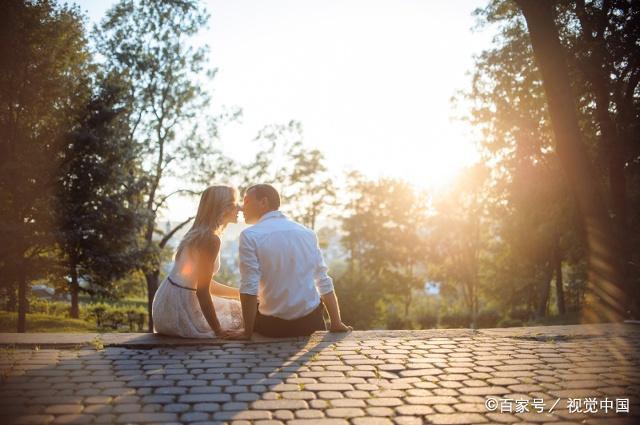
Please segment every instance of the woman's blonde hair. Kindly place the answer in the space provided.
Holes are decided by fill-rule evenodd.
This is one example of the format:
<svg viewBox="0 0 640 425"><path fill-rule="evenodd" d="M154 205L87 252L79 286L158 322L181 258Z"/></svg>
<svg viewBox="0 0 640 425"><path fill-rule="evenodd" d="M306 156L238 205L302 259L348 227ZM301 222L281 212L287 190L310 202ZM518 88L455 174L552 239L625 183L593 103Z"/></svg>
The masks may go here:
<svg viewBox="0 0 640 425"><path fill-rule="evenodd" d="M222 222L222 218L235 204L238 197L238 192L234 187L222 185L217 185L209 187L202 192L196 216L193 224L181 240L177 250L176 256L177 258L185 247L203 244L206 246L210 246L214 235L221 233L224 228Z"/></svg>

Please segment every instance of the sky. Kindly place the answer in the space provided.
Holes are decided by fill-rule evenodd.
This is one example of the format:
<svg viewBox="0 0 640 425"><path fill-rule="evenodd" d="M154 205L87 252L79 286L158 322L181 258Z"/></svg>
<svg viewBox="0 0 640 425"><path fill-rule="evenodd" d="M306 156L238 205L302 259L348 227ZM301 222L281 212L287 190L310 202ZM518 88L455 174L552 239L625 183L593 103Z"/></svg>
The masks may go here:
<svg viewBox="0 0 640 425"><path fill-rule="evenodd" d="M210 48L211 65L219 70L211 87L214 111L238 106L243 112L241 120L227 125L221 131L222 150L239 161L252 161L255 145L251 142L263 126L298 120L303 125L305 145L324 152L330 170L338 176L354 168L371 177L400 177L420 187L440 187L447 184L459 169L476 161L477 155L469 129L454 117L464 112L453 109L450 99L458 91L469 87L474 55L490 45L492 35L488 31L474 32L473 10L486 4L487 0L364 0L207 0L206 5L211 15L209 28L199 36ZM97 23L114 1L106 0L76 1L87 14L91 23ZM195 210L195 200L175 199L164 215L171 220L182 220Z"/></svg>

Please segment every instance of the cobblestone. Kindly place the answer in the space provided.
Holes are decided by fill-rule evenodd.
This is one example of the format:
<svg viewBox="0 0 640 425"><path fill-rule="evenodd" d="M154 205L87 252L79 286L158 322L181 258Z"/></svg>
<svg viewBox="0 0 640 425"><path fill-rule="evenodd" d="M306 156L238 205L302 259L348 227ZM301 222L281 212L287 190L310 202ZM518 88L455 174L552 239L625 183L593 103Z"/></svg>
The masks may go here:
<svg viewBox="0 0 640 425"><path fill-rule="evenodd" d="M168 345L153 345L153 336L137 336L148 344L106 345L105 350L51 346L35 350L26 345L8 346L8 334L0 334L0 424L129 424L162 423L256 425L402 425L407 424L564 423L640 423L640 327L636 325L582 326L480 330L387 331L355 332L345 335L319 333L307 339L263 340L258 342L174 341ZM603 412L568 412L568 398L611 400L613 409L617 398L629 399L629 413ZM486 399L527 399L529 411L508 413L487 409ZM547 410L541 413L532 408L533 399L543 399ZM561 402L551 414L547 408L559 398ZM58 340L81 338L59 334ZM27 334L27 341L36 341L36 336Z"/></svg>

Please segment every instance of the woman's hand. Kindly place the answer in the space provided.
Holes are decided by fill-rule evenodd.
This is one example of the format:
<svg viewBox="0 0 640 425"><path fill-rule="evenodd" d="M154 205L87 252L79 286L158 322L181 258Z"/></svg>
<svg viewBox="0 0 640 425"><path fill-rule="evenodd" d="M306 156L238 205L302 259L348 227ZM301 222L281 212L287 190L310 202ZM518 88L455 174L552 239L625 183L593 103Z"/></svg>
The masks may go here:
<svg viewBox="0 0 640 425"><path fill-rule="evenodd" d="M215 332L217 338L220 339L230 339L229 337L231 336L232 332L231 330L225 330L221 328L217 328L214 332Z"/></svg>
<svg viewBox="0 0 640 425"><path fill-rule="evenodd" d="M350 326L345 325L342 321L340 323L334 326L332 322L330 329L329 330L329 331L338 333L349 332L353 330L354 329Z"/></svg>
<svg viewBox="0 0 640 425"><path fill-rule="evenodd" d="M216 334L220 337L218 338L233 340L249 340L252 338L249 336L247 336L243 329L239 329L241 330L232 330L220 331L223 333L219 334L218 333Z"/></svg>

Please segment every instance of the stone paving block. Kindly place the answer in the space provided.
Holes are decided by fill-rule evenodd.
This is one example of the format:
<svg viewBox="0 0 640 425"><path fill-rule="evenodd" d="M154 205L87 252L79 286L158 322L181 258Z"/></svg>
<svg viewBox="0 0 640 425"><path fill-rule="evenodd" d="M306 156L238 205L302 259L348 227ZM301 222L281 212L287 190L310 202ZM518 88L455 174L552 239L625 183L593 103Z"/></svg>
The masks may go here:
<svg viewBox="0 0 640 425"><path fill-rule="evenodd" d="M177 401L181 403L195 403L216 402L218 403L231 401L232 396L228 394L218 393L211 394L187 394L179 396Z"/></svg>
<svg viewBox="0 0 640 425"><path fill-rule="evenodd" d="M220 410L220 404L216 403L196 403L197 404L193 405L193 411L204 412L216 412Z"/></svg>
<svg viewBox="0 0 640 425"><path fill-rule="evenodd" d="M88 424L94 421L95 417L94 415L80 414L65 414L63 415L59 415L54 418L53 424Z"/></svg>
<svg viewBox="0 0 640 425"><path fill-rule="evenodd" d="M325 410L325 415L330 418L350 418L364 416L365 414L364 410L359 408L337 408L333 407Z"/></svg>
<svg viewBox="0 0 640 425"><path fill-rule="evenodd" d="M488 422L487 418L479 414L467 413L456 413L452 414L435 414L427 416L427 420L436 425L470 424L475 424L484 423Z"/></svg>
<svg viewBox="0 0 640 425"><path fill-rule="evenodd" d="M446 404L454 404L459 402L456 398L449 396L424 396L422 397L406 397L405 400L408 403L414 405L423 405Z"/></svg>
<svg viewBox="0 0 640 425"><path fill-rule="evenodd" d="M294 413L292 411L288 410L276 410L276 411L271 414L273 414L273 418L277 420L282 420L284 421L288 420L296 418L295 417Z"/></svg>
<svg viewBox="0 0 640 425"><path fill-rule="evenodd" d="M79 404L62 404L58 405L53 405L47 406L44 410L44 414L75 414L79 413L83 410L83 406Z"/></svg>
<svg viewBox="0 0 640 425"><path fill-rule="evenodd" d="M424 422L422 418L417 417L413 416L397 416L393 418L393 422L398 425L423 425Z"/></svg>
<svg viewBox="0 0 640 425"><path fill-rule="evenodd" d="M250 420L250 421L262 419L271 419L272 414L268 411L260 410L249 410L245 411L225 411L215 412L212 419L217 420L227 421L232 420Z"/></svg>
<svg viewBox="0 0 640 425"><path fill-rule="evenodd" d="M12 422L13 420L16 425L33 425L48 424L52 422L56 417L52 415L25 415L17 418L11 418Z"/></svg>
<svg viewBox="0 0 640 425"><path fill-rule="evenodd" d="M404 404L402 400L398 398L370 398L365 401L371 406L378 407L392 407L399 406Z"/></svg>
<svg viewBox="0 0 640 425"><path fill-rule="evenodd" d="M307 409L309 406L306 401L302 400L286 400L258 400L251 403L251 407L254 409L265 410L278 410L282 409L289 410L303 409Z"/></svg>
<svg viewBox="0 0 640 425"><path fill-rule="evenodd" d="M173 413L129 413L127 414L119 415L116 420L116 423L137 423L160 422L177 422L177 414Z"/></svg>
<svg viewBox="0 0 640 425"><path fill-rule="evenodd" d="M390 419L386 418L376 417L361 417L359 418L353 418L351 422L355 425L393 425L393 423Z"/></svg>

